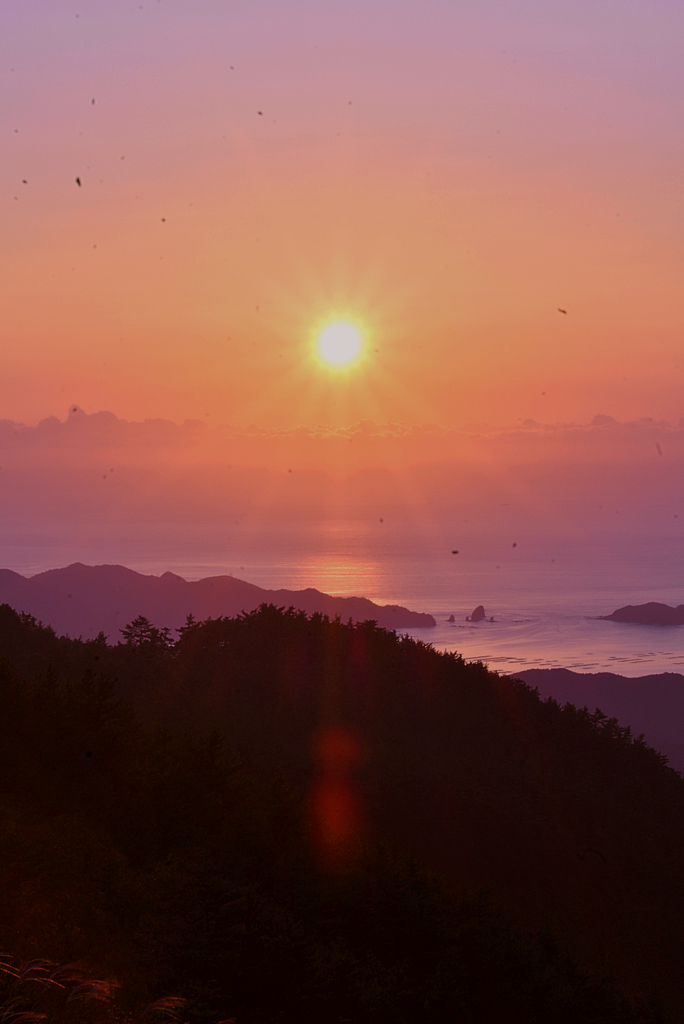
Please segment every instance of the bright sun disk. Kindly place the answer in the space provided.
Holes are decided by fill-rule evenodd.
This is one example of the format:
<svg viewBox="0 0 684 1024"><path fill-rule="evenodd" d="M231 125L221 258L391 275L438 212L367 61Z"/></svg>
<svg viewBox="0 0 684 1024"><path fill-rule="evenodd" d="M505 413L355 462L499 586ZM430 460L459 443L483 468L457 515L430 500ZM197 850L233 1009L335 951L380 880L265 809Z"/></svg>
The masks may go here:
<svg viewBox="0 0 684 1024"><path fill-rule="evenodd" d="M359 331L349 323L339 322L327 326L320 334L318 340L318 351L323 360L332 365L341 366L349 364L358 356L361 350L361 337Z"/></svg>

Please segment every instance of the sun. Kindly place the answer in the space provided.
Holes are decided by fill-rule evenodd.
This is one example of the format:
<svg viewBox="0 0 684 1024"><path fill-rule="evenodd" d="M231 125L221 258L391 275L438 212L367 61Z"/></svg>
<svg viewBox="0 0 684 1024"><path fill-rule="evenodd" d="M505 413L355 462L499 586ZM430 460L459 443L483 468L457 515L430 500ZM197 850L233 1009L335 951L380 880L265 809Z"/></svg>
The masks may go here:
<svg viewBox="0 0 684 1024"><path fill-rule="evenodd" d="M317 343L318 354L325 363L338 367L347 366L356 360L362 352L362 338L358 328L347 322L335 322L325 327L318 336Z"/></svg>

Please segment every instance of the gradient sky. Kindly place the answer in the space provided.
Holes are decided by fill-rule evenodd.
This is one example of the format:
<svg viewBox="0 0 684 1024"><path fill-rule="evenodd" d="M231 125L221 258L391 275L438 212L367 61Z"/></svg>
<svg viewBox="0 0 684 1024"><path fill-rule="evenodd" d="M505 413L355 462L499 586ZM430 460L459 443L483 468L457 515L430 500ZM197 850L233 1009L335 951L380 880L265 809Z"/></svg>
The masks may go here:
<svg viewBox="0 0 684 1024"><path fill-rule="evenodd" d="M274 428L390 421L406 425L516 424L525 419L589 422L597 412L625 420L651 416L677 422L683 414L684 65L681 59L684 9L678 1L593 0L391 0L278 0L24 0L3 6L0 39L0 326L4 370L0 377L0 417L31 424L76 404L89 413L105 408L128 420L155 417ZM349 317L366 327L366 359L353 373L326 372L311 356L315 325L332 316Z"/></svg>

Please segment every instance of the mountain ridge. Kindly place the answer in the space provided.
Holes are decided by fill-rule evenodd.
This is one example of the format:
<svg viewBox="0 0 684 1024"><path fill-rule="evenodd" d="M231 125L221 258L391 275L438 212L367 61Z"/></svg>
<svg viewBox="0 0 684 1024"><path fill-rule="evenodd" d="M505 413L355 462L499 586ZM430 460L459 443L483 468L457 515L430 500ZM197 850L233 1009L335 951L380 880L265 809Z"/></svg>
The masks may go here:
<svg viewBox="0 0 684 1024"><path fill-rule="evenodd" d="M168 571L159 576L141 574L120 564L92 566L77 562L65 567L47 570L28 578L8 569L0 569L0 603L7 603L17 611L29 613L61 634L91 638L102 632L115 642L124 626L138 615L143 615L159 627L178 628L190 613L198 619L232 616L253 610L263 603L295 608L303 611L358 621L373 620L385 629L430 628L436 625L433 616L394 605L379 605L364 597L336 597L311 588L300 590L266 589L232 576L222 575L191 581Z"/></svg>
<svg viewBox="0 0 684 1024"><path fill-rule="evenodd" d="M634 735L644 733L647 743L666 754L672 767L684 774L684 674L668 672L635 677L627 677L608 672L580 673L565 668L545 669L540 668L511 673L509 677L519 679L537 689L542 698L552 697L561 704L570 703L578 707L587 706L592 713L597 707L609 717L614 717L624 724L629 724Z"/></svg>

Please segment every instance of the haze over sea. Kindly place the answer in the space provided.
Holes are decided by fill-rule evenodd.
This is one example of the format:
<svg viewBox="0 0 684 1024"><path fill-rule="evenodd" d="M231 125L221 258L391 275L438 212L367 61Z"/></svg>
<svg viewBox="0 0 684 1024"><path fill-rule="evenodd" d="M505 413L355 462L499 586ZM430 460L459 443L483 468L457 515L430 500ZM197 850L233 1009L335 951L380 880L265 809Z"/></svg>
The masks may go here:
<svg viewBox="0 0 684 1024"><path fill-rule="evenodd" d="M510 672L532 667L564 667L586 672L611 670L634 676L684 669L684 631L598 621L620 606L656 601L675 606L684 602L680 567L684 559L682 476L684 469L684 425L647 420L623 424L603 415L584 425L530 424L488 432L390 427L367 422L339 430L264 431L155 420L128 422L107 411L90 415L72 406L65 420L50 417L33 427L5 420L0 426L1 481L0 500L0 564L27 576L71 563L120 564L144 573L174 572L188 580L226 573L267 588L316 589L334 595L359 596L432 614L439 623L423 639ZM481 603L496 621L469 625L464 619Z"/></svg>

